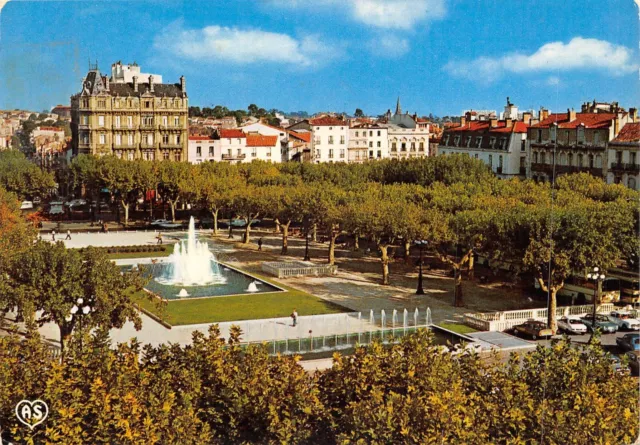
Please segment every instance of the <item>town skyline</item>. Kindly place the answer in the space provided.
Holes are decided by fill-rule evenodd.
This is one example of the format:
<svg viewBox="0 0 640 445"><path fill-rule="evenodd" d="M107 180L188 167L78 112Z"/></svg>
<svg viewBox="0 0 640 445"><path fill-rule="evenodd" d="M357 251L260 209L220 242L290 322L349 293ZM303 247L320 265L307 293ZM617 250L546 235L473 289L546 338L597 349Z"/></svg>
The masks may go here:
<svg viewBox="0 0 640 445"><path fill-rule="evenodd" d="M97 61L105 74L113 62L139 63L145 71L163 73L166 82L175 83L182 74L188 79L189 106L210 107L221 105L240 110L253 103L270 110L317 112L330 111L353 113L359 107L368 115L380 115L392 108L399 95L406 111L420 115L455 116L468 109L500 109L507 95L523 110L544 107L556 111L577 108L585 101L637 103L637 9L633 3L620 1L604 5L587 1L591 14L562 21L561 17L576 5L557 5L552 8L545 1L530 5L503 5L498 9L485 3L471 5L444 1L400 2L357 1L347 6L324 0L312 12L305 2L274 0L257 5L246 15L248 2L233 2L223 9L206 8L206 3L154 2L99 4L88 5L81 2L7 2L0 15L0 33L5 50L0 56L6 73L0 85L0 108L40 110L69 102L69 97L77 92L89 60ZM474 31L471 25L461 32L455 24L480 20L492 22ZM114 18L120 20L128 32L120 32ZM80 21L84 25L77 30L71 25Z"/></svg>

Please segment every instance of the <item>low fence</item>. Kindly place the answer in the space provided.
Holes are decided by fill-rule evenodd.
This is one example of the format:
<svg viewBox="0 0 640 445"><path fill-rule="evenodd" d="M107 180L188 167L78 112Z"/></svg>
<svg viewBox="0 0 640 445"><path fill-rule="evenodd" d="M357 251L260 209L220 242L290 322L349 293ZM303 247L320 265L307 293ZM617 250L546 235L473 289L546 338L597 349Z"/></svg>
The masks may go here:
<svg viewBox="0 0 640 445"><path fill-rule="evenodd" d="M489 313L470 313L464 314L464 323L479 330L488 331L504 331L524 322L531 319L538 321L547 321L547 308L536 309L509 311ZM593 309L593 305L583 305L577 306L557 307L556 312L558 318L571 315L580 316L592 313ZM613 304L608 303L599 305L598 309L598 313L608 313L616 309Z"/></svg>
<svg viewBox="0 0 640 445"><path fill-rule="evenodd" d="M316 264L309 262L263 262L261 270L279 278L306 276L332 275L337 273L337 266L326 264Z"/></svg>

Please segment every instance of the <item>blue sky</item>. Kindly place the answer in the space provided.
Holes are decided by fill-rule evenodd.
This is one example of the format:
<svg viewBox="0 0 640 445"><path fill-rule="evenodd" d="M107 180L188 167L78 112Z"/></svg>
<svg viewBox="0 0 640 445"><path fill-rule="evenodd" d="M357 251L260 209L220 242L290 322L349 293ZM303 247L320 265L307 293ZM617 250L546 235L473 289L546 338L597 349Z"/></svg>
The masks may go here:
<svg viewBox="0 0 640 445"><path fill-rule="evenodd" d="M383 114L400 95L404 110L421 114L458 114L465 109L502 109L507 96L522 109L546 107L556 111L578 106L586 100L617 101L624 107L638 106L638 11L632 0L536 0L518 1L472 0L209 0L11 1L0 11L0 108L44 109L69 100L69 96L78 91L90 59L98 61L102 71L109 71L113 61L138 62L144 72L161 73L165 82L175 82L184 73L191 105L210 106L221 104L236 109L252 104L289 111L348 111L360 107L368 114Z"/></svg>

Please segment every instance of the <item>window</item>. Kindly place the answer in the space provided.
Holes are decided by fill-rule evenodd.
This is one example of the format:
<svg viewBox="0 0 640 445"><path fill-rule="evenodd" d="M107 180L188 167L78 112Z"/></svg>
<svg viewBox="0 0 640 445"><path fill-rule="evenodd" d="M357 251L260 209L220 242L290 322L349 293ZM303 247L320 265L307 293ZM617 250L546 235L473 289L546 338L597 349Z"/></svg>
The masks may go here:
<svg viewBox="0 0 640 445"><path fill-rule="evenodd" d="M420 142L419 145L419 151L424 151L424 142Z"/></svg>
<svg viewBox="0 0 640 445"><path fill-rule="evenodd" d="M381 150L377 150L377 157L379 160L382 156L381 155Z"/></svg>
<svg viewBox="0 0 640 445"><path fill-rule="evenodd" d="M556 125L551 125L550 128L550 138L552 142L555 142L557 139L557 129Z"/></svg>
<svg viewBox="0 0 640 445"><path fill-rule="evenodd" d="M595 144L599 144L600 142L600 132L596 131L594 133L594 142Z"/></svg>
<svg viewBox="0 0 640 445"><path fill-rule="evenodd" d="M164 151L163 154L163 160L169 160L170 156L168 151Z"/></svg>
<svg viewBox="0 0 640 445"><path fill-rule="evenodd" d="M121 117L119 116L115 116L115 126L116 128L120 128Z"/></svg>
<svg viewBox="0 0 640 445"><path fill-rule="evenodd" d="M143 125L146 126L152 126L153 124L153 116L143 116Z"/></svg>
<svg viewBox="0 0 640 445"><path fill-rule="evenodd" d="M153 102L149 100L145 100L144 103L144 107L147 108L151 108L152 103Z"/></svg>
<svg viewBox="0 0 640 445"><path fill-rule="evenodd" d="M377 136L380 137L381 136L381 132L379 129L377 132Z"/></svg>
<svg viewBox="0 0 640 445"><path fill-rule="evenodd" d="M492 149L496 148L495 147L496 138L494 137L490 137L490 148Z"/></svg>
<svg viewBox="0 0 640 445"><path fill-rule="evenodd" d="M493 155L489 154L488 165L489 163L490 168L492 168L493 160L492 156Z"/></svg>
<svg viewBox="0 0 640 445"><path fill-rule="evenodd" d="M459 146L460 138L459 134L458 136L457 134L454 138L454 146Z"/></svg>
<svg viewBox="0 0 640 445"><path fill-rule="evenodd" d="M316 149L315 154L316 158L320 158L321 157L321 153L320 149Z"/></svg>
<svg viewBox="0 0 640 445"><path fill-rule="evenodd" d="M98 118L98 125L102 127L104 127L105 123L105 119L103 115L99 115Z"/></svg>
<svg viewBox="0 0 640 445"><path fill-rule="evenodd" d="M134 158L134 153L131 151L130 150L127 154L128 161L129 160L133 160Z"/></svg>
<svg viewBox="0 0 640 445"><path fill-rule="evenodd" d="M355 131L355 137L359 137L359 132L357 131Z"/></svg>
<svg viewBox="0 0 640 445"><path fill-rule="evenodd" d="M340 144L344 144L345 143L345 139L344 135L341 135L340 138Z"/></svg>
<svg viewBox="0 0 640 445"><path fill-rule="evenodd" d="M168 125L168 117L166 116L162 116L162 125L165 127L169 126Z"/></svg>
<svg viewBox="0 0 640 445"><path fill-rule="evenodd" d="M179 127L180 125L180 121L178 116L174 116L174 126Z"/></svg>
<svg viewBox="0 0 640 445"><path fill-rule="evenodd" d="M372 137L373 135L373 131L369 131L369 136Z"/></svg>
<svg viewBox="0 0 640 445"><path fill-rule="evenodd" d="M373 159L373 150L370 150L369 153L369 159Z"/></svg>
<svg viewBox="0 0 640 445"><path fill-rule="evenodd" d="M405 152L406 150L406 144L407 143L403 142L401 144L401 151Z"/></svg>
<svg viewBox="0 0 640 445"><path fill-rule="evenodd" d="M147 137L147 144L149 145L153 145L153 134L148 134Z"/></svg>
<svg viewBox="0 0 640 445"><path fill-rule="evenodd" d="M106 137L104 133L101 133L99 136L99 142L100 144L104 144L106 143L105 140L106 142Z"/></svg>
<svg viewBox="0 0 640 445"><path fill-rule="evenodd" d="M330 135L328 140L328 144L333 144L334 142L333 137L334 136Z"/></svg>
<svg viewBox="0 0 640 445"><path fill-rule="evenodd" d="M127 116L127 124L129 128L132 128L133 126L133 117L131 116Z"/></svg>
<svg viewBox="0 0 640 445"><path fill-rule="evenodd" d="M196 154L197 156L201 156L202 155L202 151L201 146L197 146L196 149Z"/></svg>
<svg viewBox="0 0 640 445"><path fill-rule="evenodd" d="M411 151L415 151L416 150L416 146L415 142L411 142Z"/></svg>
<svg viewBox="0 0 640 445"><path fill-rule="evenodd" d="M542 131L541 129L539 130L533 130L535 133L534 137L537 142L542 142Z"/></svg>
<svg viewBox="0 0 640 445"><path fill-rule="evenodd" d="M601 155L597 154L595 158L595 167L598 168L602 168L602 159Z"/></svg>
<svg viewBox="0 0 640 445"><path fill-rule="evenodd" d="M181 135L177 134L179 135L176 135L175 140L176 140L176 144L180 144L181 142Z"/></svg>
<svg viewBox="0 0 640 445"><path fill-rule="evenodd" d="M471 147L472 137L473 136L468 136L466 143L466 147L468 148Z"/></svg>
<svg viewBox="0 0 640 445"><path fill-rule="evenodd" d="M506 138L501 138L500 143L500 149L504 150L506 147Z"/></svg>
<svg viewBox="0 0 640 445"><path fill-rule="evenodd" d="M163 134L162 139L162 143L164 144L168 144L169 142L169 135L167 134ZM200 148L199 146L198 148Z"/></svg>
<svg viewBox="0 0 640 445"><path fill-rule="evenodd" d="M180 162L181 160L181 152L180 154L179 152L174 154L174 159L176 162Z"/></svg>
<svg viewBox="0 0 640 445"><path fill-rule="evenodd" d="M377 147L380 148L381 146L381 141L377 141Z"/></svg>
<svg viewBox="0 0 640 445"><path fill-rule="evenodd" d="M332 158L334 157L334 151L333 149L329 149L329 156L327 157Z"/></svg>
<svg viewBox="0 0 640 445"><path fill-rule="evenodd" d="M450 135L447 134L444 139L444 144L445 146L449 144Z"/></svg>
<svg viewBox="0 0 640 445"><path fill-rule="evenodd" d="M628 187L634 190L636 189L636 181L635 177L631 176L629 176L628 179Z"/></svg>
<svg viewBox="0 0 640 445"><path fill-rule="evenodd" d="M89 136L86 134L84 134L82 138L84 144L89 144Z"/></svg>
<svg viewBox="0 0 640 445"><path fill-rule="evenodd" d="M533 163L538 163L538 152L533 152Z"/></svg>
<svg viewBox="0 0 640 445"><path fill-rule="evenodd" d="M237 152L238 157L240 157L242 154L242 150L243 149L239 148L238 147Z"/></svg>
<svg viewBox="0 0 640 445"><path fill-rule="evenodd" d="M88 99L83 99L79 102L81 102L81 107L88 107L89 105L89 103Z"/></svg>
<svg viewBox="0 0 640 445"><path fill-rule="evenodd" d="M213 146L209 146L209 156L214 156L214 148Z"/></svg>
<svg viewBox="0 0 640 445"><path fill-rule="evenodd" d="M583 156L582 154L578 154L577 163L578 165L576 166L581 167L583 166Z"/></svg>
<svg viewBox="0 0 640 445"><path fill-rule="evenodd" d="M316 136L314 142L314 143L319 145L320 143L321 145L321 138L320 136Z"/></svg>
<svg viewBox="0 0 640 445"><path fill-rule="evenodd" d="M228 142L229 145L230 143L231 145L232 141L229 137Z"/></svg>
<svg viewBox="0 0 640 445"><path fill-rule="evenodd" d="M621 164L622 162L622 151L616 151L616 162L617 164Z"/></svg>
<svg viewBox="0 0 640 445"><path fill-rule="evenodd" d="M572 153L568 153L567 158L567 165L572 166L573 166L573 155Z"/></svg>
<svg viewBox="0 0 640 445"><path fill-rule="evenodd" d="M373 146L373 142L371 141L369 141L369 147L372 148Z"/></svg>
<svg viewBox="0 0 640 445"><path fill-rule="evenodd" d="M585 141L585 129L583 125L579 125L577 129L577 140L578 144L583 144Z"/></svg>
<svg viewBox="0 0 640 445"><path fill-rule="evenodd" d="M345 158L345 149L340 149L340 158L343 159Z"/></svg>
<svg viewBox="0 0 640 445"><path fill-rule="evenodd" d="M393 151L397 151L397 144L396 142L392 142L392 145L391 150Z"/></svg>
<svg viewBox="0 0 640 445"><path fill-rule="evenodd" d="M122 139L120 134L116 134L115 137L115 143L118 147L119 146L122 144Z"/></svg>
<svg viewBox="0 0 640 445"><path fill-rule="evenodd" d="M521 142L521 152L525 152L526 148L526 142L527 141L523 140Z"/></svg>
<svg viewBox="0 0 640 445"><path fill-rule="evenodd" d="M271 157L272 153L272 149L273 148L269 147L267 152L266 155L267 157Z"/></svg>
<svg viewBox="0 0 640 445"><path fill-rule="evenodd" d="M478 136L480 137L476 137L476 148L480 148L481 146L482 141L482 137Z"/></svg>
<svg viewBox="0 0 640 445"><path fill-rule="evenodd" d="M114 103L114 107L116 108L120 108L120 101L118 100L117 99Z"/></svg>
<svg viewBox="0 0 640 445"><path fill-rule="evenodd" d="M589 168L594 168L594 156L591 154L589 154L588 158L589 164Z"/></svg>
<svg viewBox="0 0 640 445"><path fill-rule="evenodd" d="M631 152L629 153L630 157L629 163L633 165L637 164L636 163L637 153L635 152Z"/></svg>
<svg viewBox="0 0 640 445"><path fill-rule="evenodd" d="M128 145L131 146L134 144L134 138L132 134L129 134L128 137Z"/></svg>
<svg viewBox="0 0 640 445"><path fill-rule="evenodd" d="M256 157L257 155L257 149L258 148L254 147L252 149L252 157Z"/></svg>
<svg viewBox="0 0 640 445"><path fill-rule="evenodd" d="M104 100L98 100L98 107L103 108L107 107L106 106L106 101Z"/></svg>

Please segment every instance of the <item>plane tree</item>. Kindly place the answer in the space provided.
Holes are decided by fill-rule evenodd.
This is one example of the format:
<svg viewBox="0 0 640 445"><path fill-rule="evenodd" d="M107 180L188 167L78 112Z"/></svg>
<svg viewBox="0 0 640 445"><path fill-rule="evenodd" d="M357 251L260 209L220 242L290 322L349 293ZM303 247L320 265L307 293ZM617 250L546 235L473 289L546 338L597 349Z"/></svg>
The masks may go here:
<svg viewBox="0 0 640 445"><path fill-rule="evenodd" d="M188 182L192 167L190 164L181 162L160 162L158 172L158 186L163 200L169 204L171 212L171 216L172 222L175 222L175 215L176 207L183 197L189 193Z"/></svg>
<svg viewBox="0 0 640 445"><path fill-rule="evenodd" d="M241 180L240 176L236 174L234 170L230 169L228 164L218 163L205 163L198 166L193 176L188 182L192 182L196 193L197 198L201 201L205 208L211 212L213 220L213 231L216 236L218 232L218 220L220 212L228 208L233 200L233 196Z"/></svg>

